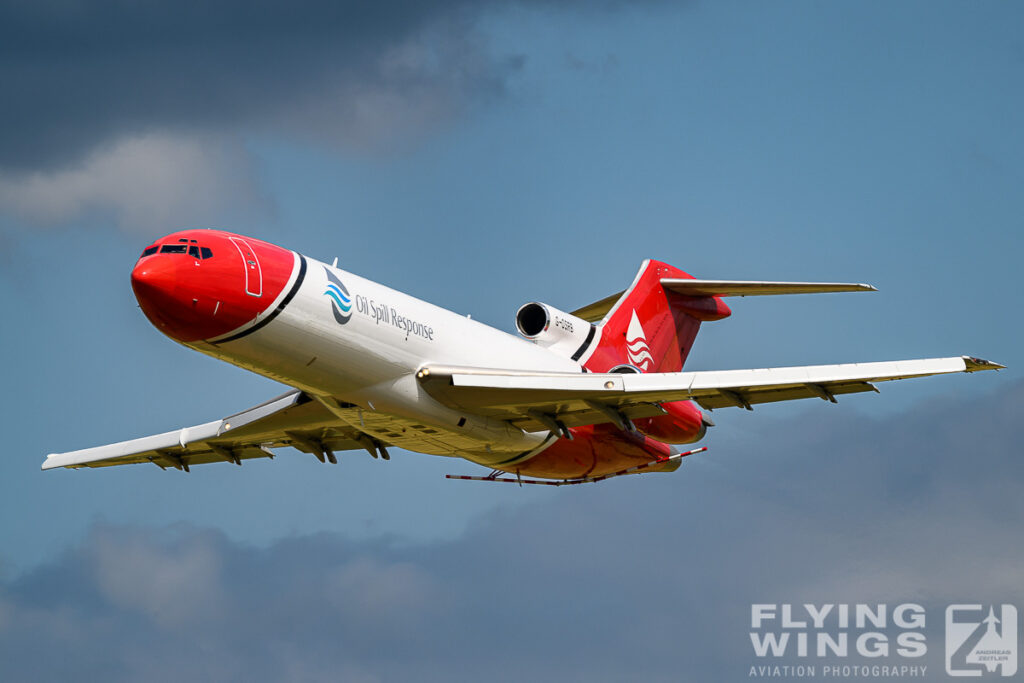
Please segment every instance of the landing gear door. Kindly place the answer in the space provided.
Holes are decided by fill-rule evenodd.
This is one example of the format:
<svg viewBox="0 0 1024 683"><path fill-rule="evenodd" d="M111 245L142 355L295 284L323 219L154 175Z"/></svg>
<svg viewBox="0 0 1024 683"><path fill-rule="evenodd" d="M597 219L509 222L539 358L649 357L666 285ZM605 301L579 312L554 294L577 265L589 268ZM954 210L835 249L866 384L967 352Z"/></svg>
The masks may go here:
<svg viewBox="0 0 1024 683"><path fill-rule="evenodd" d="M256 297L262 297L262 272L258 259L249 244L243 239L231 236L230 240L238 250L242 258L245 270L245 286L246 294Z"/></svg>

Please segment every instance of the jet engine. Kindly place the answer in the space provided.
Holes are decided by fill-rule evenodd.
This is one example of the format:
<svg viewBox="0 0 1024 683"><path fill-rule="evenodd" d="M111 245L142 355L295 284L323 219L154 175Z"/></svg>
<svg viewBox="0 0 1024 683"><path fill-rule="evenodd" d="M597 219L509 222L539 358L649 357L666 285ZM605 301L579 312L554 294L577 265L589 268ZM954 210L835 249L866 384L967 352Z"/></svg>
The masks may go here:
<svg viewBox="0 0 1024 683"><path fill-rule="evenodd" d="M633 423L637 430L646 435L659 441L674 444L681 444L697 442L705 436L707 427L714 425L692 401L685 400L659 404L666 414L648 418L633 419Z"/></svg>
<svg viewBox="0 0 1024 683"><path fill-rule="evenodd" d="M516 327L524 337L565 356L571 357L594 335L594 328L589 322L545 304L537 302L531 302L521 306L516 315Z"/></svg>

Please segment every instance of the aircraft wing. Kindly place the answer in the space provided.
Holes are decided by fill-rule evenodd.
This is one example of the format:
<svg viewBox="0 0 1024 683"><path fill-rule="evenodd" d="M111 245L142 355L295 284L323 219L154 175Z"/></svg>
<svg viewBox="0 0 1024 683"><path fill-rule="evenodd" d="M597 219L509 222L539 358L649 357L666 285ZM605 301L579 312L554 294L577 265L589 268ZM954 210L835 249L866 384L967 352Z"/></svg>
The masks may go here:
<svg viewBox="0 0 1024 683"><path fill-rule="evenodd" d="M82 450L48 455L42 466L43 470L61 467L74 468L107 466L151 462L163 468L170 467L188 470L190 465L214 462L233 462L240 465L242 460L274 456L272 448L291 446L304 452L316 454L319 459L333 458L331 451L364 449L365 436L343 424L320 403L297 389L239 413L214 421L164 433Z"/></svg>
<svg viewBox="0 0 1024 683"><path fill-rule="evenodd" d="M873 383L940 374L998 369L1004 366L972 357L958 357L881 362L739 370L633 374L588 373L538 373L450 367L427 367L417 374L427 393L451 407L510 421L527 431L541 431L555 419L568 427L614 421L615 414L634 419L662 414L658 403L692 399L705 409L735 406L750 410L754 404L806 398L818 398L835 402L837 395L878 390Z"/></svg>

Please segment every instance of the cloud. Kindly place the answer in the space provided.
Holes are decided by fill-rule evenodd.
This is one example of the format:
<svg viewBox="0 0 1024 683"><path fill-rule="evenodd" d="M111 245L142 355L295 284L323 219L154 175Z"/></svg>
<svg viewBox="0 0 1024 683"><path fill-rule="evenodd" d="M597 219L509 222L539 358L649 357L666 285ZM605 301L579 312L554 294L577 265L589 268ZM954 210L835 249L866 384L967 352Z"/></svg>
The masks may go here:
<svg viewBox="0 0 1024 683"><path fill-rule="evenodd" d="M865 418L850 405L814 405L801 417L774 421L768 408L735 417L732 433L710 438L712 449L672 474L649 475L557 491L538 505L498 512L476 521L459 540L411 547L382 540L355 542L332 533L283 539L263 549L240 545L219 532L186 526L160 529L102 524L61 558L0 584L0 675L7 680L50 680L74 672L77 679L130 680L504 680L703 680L745 677L755 660L748 637L751 603L921 603L928 609L929 654L914 662L942 672L942 609L950 602L1024 602L1019 576L1024 550L1017 541L1024 509L1024 469L1016 442L1024 382L1016 382L971 405L950 398L882 419Z"/></svg>
<svg viewBox="0 0 1024 683"><path fill-rule="evenodd" d="M449 120L469 103L503 92L507 78L521 67L522 55L493 55L478 27L478 17L490 10L510 5L590 11L629 3L527 0L407 0L384 4L360 1L300 0L284 4L270 0L208 2L190 0L125 3L118 0L0 2L0 77L6 104L0 111L0 167L22 170L59 167L86 157L98 145L157 129L177 132L255 130L266 127L287 135L314 134L318 139L358 145L389 144L390 140Z"/></svg>
<svg viewBox="0 0 1024 683"><path fill-rule="evenodd" d="M0 206L34 224L45 225L67 222L78 216L95 214L114 221L124 229L160 232L186 225L207 225L240 206L269 209L269 204L259 190L249 157L239 145L206 137L180 137L168 134L150 134L120 139L93 152L78 165L57 170L20 173L0 173Z"/></svg>
<svg viewBox="0 0 1024 683"><path fill-rule="evenodd" d="M5 87L5 106L0 114L0 163L9 168L56 166L84 157L100 144L150 130L212 131L277 121L297 108L340 108L333 100L343 93L358 100L360 93L398 90L428 90L442 98L460 88L491 87L500 67L473 50L445 50L446 41L469 45L463 37L473 26L458 17L466 3L429 1L388 4L302 0L284 5L267 0L208 3L198 1L130 3L102 0L95 2L4 3L0 8L0 81ZM336 126L342 129L352 121L341 119ZM350 107L368 107L368 103L351 102ZM396 65L396 54L408 57Z"/></svg>
<svg viewBox="0 0 1024 683"><path fill-rule="evenodd" d="M172 537L167 543L158 545L146 539L136 539L142 542L126 543L124 538L107 530L97 530L92 536L83 558L91 573L98 596L118 610L136 614L163 630L194 626L193 620L197 615L223 610L223 566L224 554L218 546L219 539L209 532Z"/></svg>
<svg viewBox="0 0 1024 683"><path fill-rule="evenodd" d="M615 7L625 3L548 2L541 0L407 0L382 4L352 0L243 1L159 0L141 3L101 0L90 2L52 0L40 2L0 2L0 83L5 95L0 114L0 211L17 214L37 223L67 222L94 208L114 212L124 227L138 222L184 224L194 215L209 221L209 208L266 208L251 185L250 162L236 142L240 134L266 135L363 153L399 149L452 122L469 107L502 95L508 78L523 66L522 55L493 55L477 25L479 15L509 4L574 8ZM124 191L118 181L130 170L131 186L142 185L140 195ZM181 199L198 189L198 202L193 206ZM240 167L244 181L233 180Z"/></svg>

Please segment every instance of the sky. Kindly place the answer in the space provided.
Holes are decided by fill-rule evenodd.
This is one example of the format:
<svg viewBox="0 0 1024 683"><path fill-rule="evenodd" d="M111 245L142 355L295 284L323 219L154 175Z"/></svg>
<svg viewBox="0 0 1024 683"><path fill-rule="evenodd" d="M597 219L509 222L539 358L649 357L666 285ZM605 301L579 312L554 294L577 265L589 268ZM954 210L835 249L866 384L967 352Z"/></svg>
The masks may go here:
<svg viewBox="0 0 1024 683"><path fill-rule="evenodd" d="M600 2L513 1L124 3L0 2L0 279L9 321L0 330L5 366L5 451L0 467L0 678L23 680L386 680L474 678L599 680L746 677L754 659L748 636L751 602L919 602L929 608L929 667L941 672L943 606L960 600L1024 604L1019 570L1022 473L1018 433L1024 388L1017 295L1022 238L1024 11L1014 3ZM149 240L184 227L217 227L275 242L509 331L518 305L538 299L568 311L626 287L643 258L658 258L704 278L867 282L878 293L735 299L732 318L703 326L686 367L698 370L973 355L1007 364L1004 371L890 383L874 394L716 412L704 452L676 472L548 491L445 480L445 473L482 473L469 463L397 451L389 463L352 452L330 470L296 451L243 467L198 467L189 475L145 466L41 473L44 456L217 419L279 394L282 386L178 346L149 325L133 299L127 275Z"/></svg>

